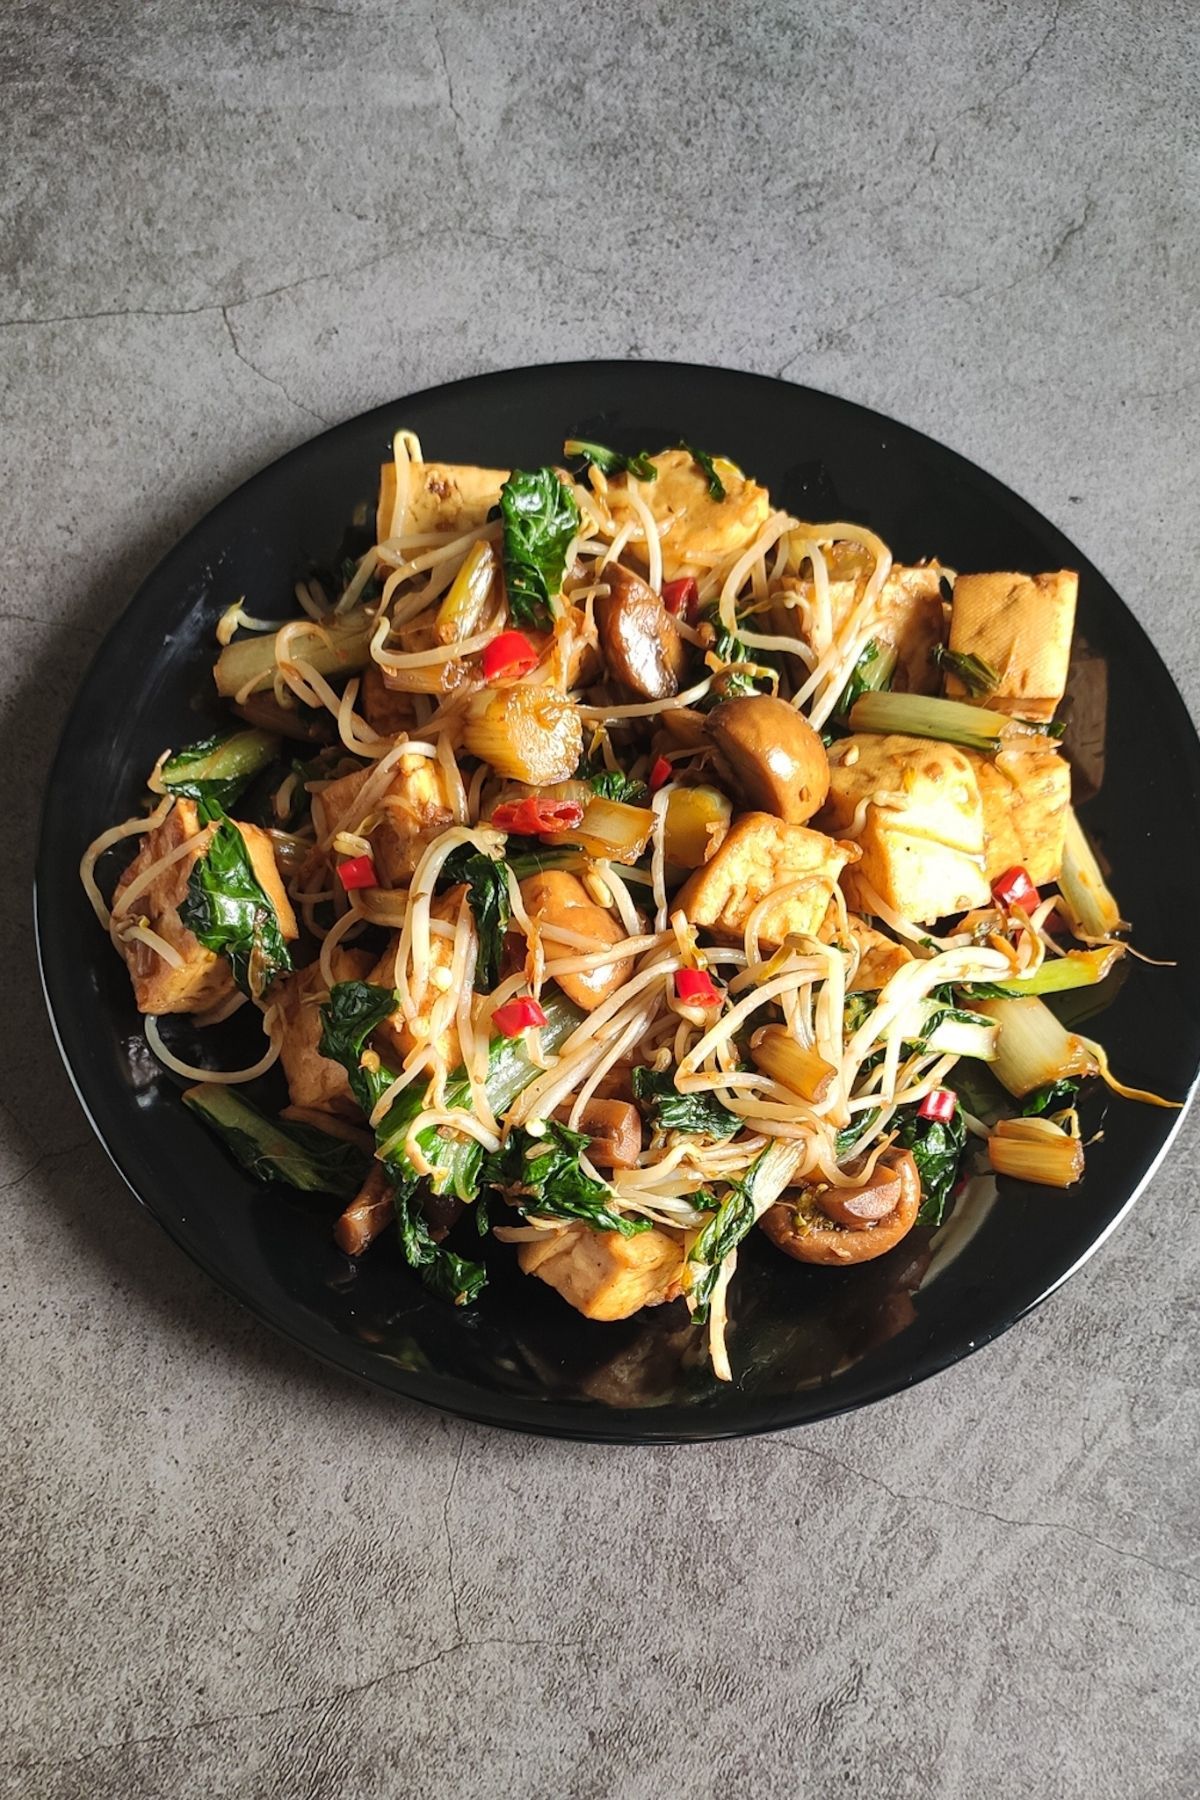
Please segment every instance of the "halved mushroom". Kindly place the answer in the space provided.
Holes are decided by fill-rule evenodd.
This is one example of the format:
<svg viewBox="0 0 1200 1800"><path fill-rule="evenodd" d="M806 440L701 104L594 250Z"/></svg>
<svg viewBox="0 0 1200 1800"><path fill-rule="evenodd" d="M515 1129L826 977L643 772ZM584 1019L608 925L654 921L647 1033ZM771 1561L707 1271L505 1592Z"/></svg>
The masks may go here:
<svg viewBox="0 0 1200 1800"><path fill-rule="evenodd" d="M846 1266L875 1259L893 1248L914 1226L921 1203L920 1175L911 1152L890 1150L880 1158L870 1179L854 1187L808 1186L771 1207L761 1221L762 1229L776 1246L798 1261L829 1266Z"/></svg>
<svg viewBox="0 0 1200 1800"><path fill-rule="evenodd" d="M608 564L601 577L610 590L608 595L596 598L595 621L609 674L637 695L652 700L670 697L681 689L687 661L687 645L657 592L634 573L617 562Z"/></svg>
<svg viewBox="0 0 1200 1800"><path fill-rule="evenodd" d="M766 695L730 699L713 709L706 718L706 730L731 778L749 808L770 813L788 823L805 824L823 805L829 789L829 763L821 739L811 725L786 701Z"/></svg>
<svg viewBox="0 0 1200 1800"><path fill-rule="evenodd" d="M630 1102L621 1099L592 1097L584 1106L581 1113L578 1129L590 1137L587 1154L599 1169L631 1168L637 1165L642 1145L642 1124L637 1108ZM569 1117L571 1106L569 1100L554 1115L565 1123Z"/></svg>

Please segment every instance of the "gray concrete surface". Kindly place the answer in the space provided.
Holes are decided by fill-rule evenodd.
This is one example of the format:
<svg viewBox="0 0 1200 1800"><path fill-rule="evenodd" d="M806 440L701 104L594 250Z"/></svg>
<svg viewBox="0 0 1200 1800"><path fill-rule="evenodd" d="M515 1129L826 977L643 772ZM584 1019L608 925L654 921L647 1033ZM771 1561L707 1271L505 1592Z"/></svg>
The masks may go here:
<svg viewBox="0 0 1200 1800"><path fill-rule="evenodd" d="M1054 1302L968 1365L866 1414L767 1440L694 1451L592 1449L489 1434L356 1389L278 1342L211 1287L135 1208L91 1140L57 1063L31 968L26 892L34 814L56 728L99 637L157 556L231 484L327 422L441 378L517 363L594 354L704 359L792 376L889 411L977 458L1069 530L1139 610L1194 708L1200 700L1193 564L1200 454L1195 11L1185 0L1135 7L1091 0L650 6L270 4L268 0L38 0L5 8L0 354L4 380L0 632L8 829L3 1117L3 1792L26 1800L214 1796L933 1796L1176 1797L1197 1791L1197 1119L1134 1218ZM51 637L62 646L52 674L29 677Z"/></svg>

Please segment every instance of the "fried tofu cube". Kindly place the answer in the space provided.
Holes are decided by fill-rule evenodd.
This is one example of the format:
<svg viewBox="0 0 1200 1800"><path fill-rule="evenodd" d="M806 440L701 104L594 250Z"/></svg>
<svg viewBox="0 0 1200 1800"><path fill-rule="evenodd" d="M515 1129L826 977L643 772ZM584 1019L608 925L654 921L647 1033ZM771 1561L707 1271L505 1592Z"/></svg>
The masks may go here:
<svg viewBox="0 0 1200 1800"><path fill-rule="evenodd" d="M859 952L859 960L854 976L848 983L848 991L875 991L883 988L898 970L913 960L912 953L902 944L880 932L863 920L851 915L849 921L851 933Z"/></svg>
<svg viewBox="0 0 1200 1800"><path fill-rule="evenodd" d="M979 704L1036 721L1050 720L1066 689L1079 575L1067 569L1033 576L1009 572L959 575L954 584L949 645L951 651L978 656L999 674L998 688L979 698ZM946 692L953 697L971 699L961 681L947 673Z"/></svg>
<svg viewBox="0 0 1200 1800"><path fill-rule="evenodd" d="M740 941L751 912L778 889L779 897L765 907L758 925L758 940L764 948L778 948L789 934L816 935L826 914L832 893L846 865L859 859L857 845L838 842L809 827L784 822L769 813L751 812L738 817L709 861L693 873L675 898L675 908L681 909L691 923L729 941Z"/></svg>
<svg viewBox="0 0 1200 1800"><path fill-rule="evenodd" d="M985 875L983 811L975 769L963 752L949 745L900 735L855 734L836 743L829 750L830 792L818 822L830 832L855 832L861 849L861 862L846 870L841 882L849 904L856 912L872 914L871 891L910 922L925 923L987 903L991 892Z"/></svg>
<svg viewBox="0 0 1200 1800"><path fill-rule="evenodd" d="M984 811L986 872L990 882L1014 866L1023 866L1036 887L1057 880L1061 869L1065 831L1072 793L1070 767L1055 750L1005 750L993 758L973 756Z"/></svg>
<svg viewBox="0 0 1200 1800"><path fill-rule="evenodd" d="M605 1231L583 1224L518 1245L518 1261L523 1271L543 1279L584 1316L597 1320L624 1320L643 1307L661 1304L679 1296L684 1265L683 1240L657 1227L626 1238L614 1230Z"/></svg>
<svg viewBox="0 0 1200 1800"><path fill-rule="evenodd" d="M881 644L895 648L896 668L891 685L894 691L929 694L938 693L942 677L932 651L945 640L945 611L941 593L941 568L936 564L893 567L884 584L878 605L879 625L876 635Z"/></svg>
<svg viewBox="0 0 1200 1800"><path fill-rule="evenodd" d="M405 533L444 532L449 539L484 524L510 473L506 470L431 462L410 464L407 508L403 526ZM381 467L376 527L379 542L389 539L396 496L396 468L391 460Z"/></svg>
<svg viewBox="0 0 1200 1800"><path fill-rule="evenodd" d="M719 457L713 460L726 494L722 500L712 499L704 470L686 450L672 448L650 458L659 473L653 482L639 484L639 494L659 528L665 578L672 579L701 572L747 548L769 517L771 505L767 490L742 474L733 463ZM635 535L628 544L628 554L646 567L640 520L628 502L628 478L619 474L608 483L608 503L616 525L633 524Z"/></svg>
<svg viewBox="0 0 1200 1800"><path fill-rule="evenodd" d="M447 803L444 773L436 760L417 753L403 755L393 767L386 791L370 803L366 816L358 798L374 773L371 769L356 771L318 790L325 835L343 831L358 834L367 825L376 867L385 886L402 887L410 878L429 840L452 824L455 816Z"/></svg>
<svg viewBox="0 0 1200 1800"><path fill-rule="evenodd" d="M382 669L372 661L363 672L359 701L359 709L371 727L382 736L394 736L402 732L412 732L416 721L415 696L409 692L396 691L389 688L384 680Z"/></svg>
<svg viewBox="0 0 1200 1800"><path fill-rule="evenodd" d="M374 1034L374 1043L385 1060L397 1068L412 1051L430 1041L430 1020L433 1007L447 990L443 983L449 980L453 962L454 938L433 930L430 937L431 955L426 988L415 1018L410 1019L399 1008L383 1021ZM434 900L431 906L431 919L452 925L456 924L467 889L460 883ZM388 988L395 986L395 961L400 934L396 933L366 980ZM457 1030L452 1023L442 1034L437 1045L438 1053L452 1069L462 1061ZM473 945L468 958L468 981L473 980L475 959Z"/></svg>
<svg viewBox="0 0 1200 1800"><path fill-rule="evenodd" d="M328 991L317 962L280 980L272 994L280 1003L279 1020L282 1036L280 1060L286 1078L292 1107L313 1111L325 1111L351 1117L360 1113L343 1066L319 1053L322 1030L320 1007ZM336 947L331 957L335 981L367 980L375 958L368 952Z"/></svg>
<svg viewBox="0 0 1200 1800"><path fill-rule="evenodd" d="M227 958L205 948L181 922L178 910L186 895L192 869L206 848L208 834L193 800L181 797L161 825L143 836L137 854L119 879L114 895L114 911L122 953L129 968L139 1011L150 1014L204 1012L232 996L235 984ZM299 934L294 914L278 871L269 835L254 826L238 823L255 876L274 907L284 939L293 939ZM120 905L123 894L159 861L191 839L197 840L195 849L162 868L124 910ZM143 923L182 959L178 968L139 938L123 935L121 927Z"/></svg>

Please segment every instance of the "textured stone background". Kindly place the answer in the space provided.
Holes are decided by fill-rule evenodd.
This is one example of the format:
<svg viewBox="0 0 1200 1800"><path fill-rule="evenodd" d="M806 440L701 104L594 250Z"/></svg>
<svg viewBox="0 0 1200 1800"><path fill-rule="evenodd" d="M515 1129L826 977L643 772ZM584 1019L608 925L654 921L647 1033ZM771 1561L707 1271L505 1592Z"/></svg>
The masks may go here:
<svg viewBox="0 0 1200 1800"><path fill-rule="evenodd" d="M836 6L446 4L9 0L0 43L6 134L0 310L4 400L0 631L8 805L4 1148L3 1791L25 1800L167 1796L993 1796L1186 1796L1197 1790L1196 1118L1133 1220L1044 1311L964 1366L869 1413L774 1439L690 1451L593 1449L487 1433L361 1391L286 1348L212 1289L136 1208L93 1144L59 1068L30 967L26 883L43 772L62 712L101 634L162 551L235 482L319 427L406 390L481 369L592 353L708 360L791 376L889 411L978 459L1072 532L1143 616L1194 709L1200 701L1193 544L1200 459L1195 8L1185 0L1123 5L1085 0L844 0Z"/></svg>

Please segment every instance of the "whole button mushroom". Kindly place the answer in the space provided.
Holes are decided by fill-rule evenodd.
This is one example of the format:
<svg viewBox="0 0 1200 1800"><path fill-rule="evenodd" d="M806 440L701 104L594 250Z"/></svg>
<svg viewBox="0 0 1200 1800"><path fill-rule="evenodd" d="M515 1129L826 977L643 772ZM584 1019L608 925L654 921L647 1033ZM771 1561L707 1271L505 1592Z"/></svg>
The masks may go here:
<svg viewBox="0 0 1200 1800"><path fill-rule="evenodd" d="M817 732L795 708L781 699L763 695L738 698L722 703L707 716L706 730L737 791L751 809L768 812L788 823L806 824L823 805L829 789L829 767L825 749Z"/></svg>

